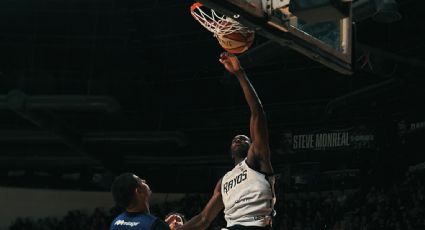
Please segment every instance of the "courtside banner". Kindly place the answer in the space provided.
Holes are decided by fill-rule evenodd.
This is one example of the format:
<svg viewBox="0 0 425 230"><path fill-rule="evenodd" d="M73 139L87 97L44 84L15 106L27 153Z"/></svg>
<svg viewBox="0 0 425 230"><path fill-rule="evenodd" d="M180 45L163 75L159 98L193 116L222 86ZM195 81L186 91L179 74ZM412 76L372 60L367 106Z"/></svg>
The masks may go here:
<svg viewBox="0 0 425 230"><path fill-rule="evenodd" d="M371 149L375 147L375 134L374 129L368 128L364 126L358 126L354 127L350 127L335 129L323 129L307 131L297 131L291 132L289 136L287 130L285 137L292 139L285 142L293 151L314 150L321 151L328 150Z"/></svg>

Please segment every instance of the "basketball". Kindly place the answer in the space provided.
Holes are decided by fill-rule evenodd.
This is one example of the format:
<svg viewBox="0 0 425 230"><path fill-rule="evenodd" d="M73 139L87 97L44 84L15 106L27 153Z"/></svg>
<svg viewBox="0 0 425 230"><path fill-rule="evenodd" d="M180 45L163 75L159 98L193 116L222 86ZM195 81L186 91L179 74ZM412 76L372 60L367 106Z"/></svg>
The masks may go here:
<svg viewBox="0 0 425 230"><path fill-rule="evenodd" d="M230 53L235 54L239 54L244 52L249 49L251 45L252 45L254 40L255 34L254 32L235 32L225 35L217 35L217 39L219 43L224 49Z"/></svg>

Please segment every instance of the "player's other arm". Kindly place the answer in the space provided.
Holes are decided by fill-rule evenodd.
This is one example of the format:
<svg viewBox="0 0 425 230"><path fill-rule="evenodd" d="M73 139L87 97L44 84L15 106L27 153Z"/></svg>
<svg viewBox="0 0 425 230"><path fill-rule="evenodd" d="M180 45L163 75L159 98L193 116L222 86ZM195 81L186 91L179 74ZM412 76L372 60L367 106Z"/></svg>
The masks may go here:
<svg viewBox="0 0 425 230"><path fill-rule="evenodd" d="M212 196L207 204L202 211L202 212L195 216L186 223L181 227L176 229L181 230L202 230L207 228L215 218L222 209L223 209L224 205L222 201L221 188L221 180L219 180L215 187L213 196Z"/></svg>

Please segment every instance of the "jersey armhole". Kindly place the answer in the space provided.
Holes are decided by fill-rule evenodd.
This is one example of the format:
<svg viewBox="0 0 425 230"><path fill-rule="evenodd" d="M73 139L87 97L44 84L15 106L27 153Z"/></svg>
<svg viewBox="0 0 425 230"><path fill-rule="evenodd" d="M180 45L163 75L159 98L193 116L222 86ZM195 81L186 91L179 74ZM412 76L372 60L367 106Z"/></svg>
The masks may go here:
<svg viewBox="0 0 425 230"><path fill-rule="evenodd" d="M244 160L246 165L251 169L264 175L267 177L272 177L276 175L276 174L273 173L273 174L266 173L259 170L254 169L247 161L247 159Z"/></svg>

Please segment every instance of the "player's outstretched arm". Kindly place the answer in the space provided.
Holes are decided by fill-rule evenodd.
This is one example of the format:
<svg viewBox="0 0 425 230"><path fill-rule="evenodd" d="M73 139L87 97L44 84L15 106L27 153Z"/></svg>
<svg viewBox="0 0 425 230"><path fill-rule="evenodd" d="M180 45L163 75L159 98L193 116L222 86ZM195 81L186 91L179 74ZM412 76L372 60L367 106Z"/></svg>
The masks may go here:
<svg viewBox="0 0 425 230"><path fill-rule="evenodd" d="M221 190L221 180L219 180L215 187L213 196L212 196L207 204L202 211L202 212L195 216L179 228L176 229L180 230L203 230L207 228L216 217L220 211L224 208L224 205L222 201Z"/></svg>
<svg viewBox="0 0 425 230"><path fill-rule="evenodd" d="M250 133L252 141L252 144L248 152L247 160L250 165L256 167L261 171L272 174L273 172L270 161L270 151L268 139L268 131L266 117L260 100L255 90L240 64L236 56L228 53L223 53L220 57L220 61L230 73L234 74L238 80L243 91L246 100L249 106L251 114L250 121Z"/></svg>

